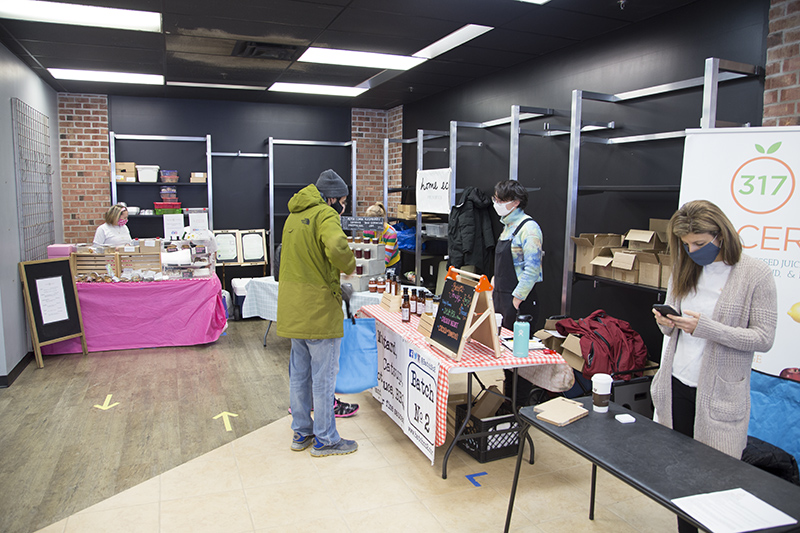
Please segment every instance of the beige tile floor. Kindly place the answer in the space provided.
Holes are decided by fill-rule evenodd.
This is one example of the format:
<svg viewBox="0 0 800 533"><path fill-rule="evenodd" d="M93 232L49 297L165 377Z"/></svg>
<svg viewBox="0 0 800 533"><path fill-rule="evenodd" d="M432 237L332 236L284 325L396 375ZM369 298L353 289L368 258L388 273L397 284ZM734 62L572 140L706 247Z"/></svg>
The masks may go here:
<svg viewBox="0 0 800 533"><path fill-rule="evenodd" d="M362 404L357 416L337 422L341 435L358 440L359 450L354 454L338 457L312 458L308 452L292 452L289 448L291 433L289 415L121 493L44 528L38 533L111 532L173 533L316 532L391 532L395 531L456 532L502 531L516 459L510 458L481 464L458 448L449 459L447 480L441 479L441 464L445 448L438 448L434 467L384 412L368 393L342 398ZM676 516L605 472L598 470L598 491L595 521L588 520L590 463L548 437L534 433L536 465L523 464L511 530L515 532L559 533L672 532L676 530ZM465 476L483 472L487 474L476 478L481 486L475 487Z"/></svg>

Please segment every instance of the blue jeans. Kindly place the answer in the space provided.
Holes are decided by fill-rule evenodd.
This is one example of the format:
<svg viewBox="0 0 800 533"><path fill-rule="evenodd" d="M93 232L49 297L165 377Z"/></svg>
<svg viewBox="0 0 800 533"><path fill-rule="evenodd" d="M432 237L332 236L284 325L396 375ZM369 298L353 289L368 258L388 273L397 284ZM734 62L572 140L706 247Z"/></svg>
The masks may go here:
<svg viewBox="0 0 800 533"><path fill-rule="evenodd" d="M341 338L330 339L291 339L290 372L290 404L292 415L292 430L304 436L313 435L324 445L337 444L341 438L337 432L334 413L334 398L336 378L338 373ZM312 406L314 410L313 420L311 414Z"/></svg>

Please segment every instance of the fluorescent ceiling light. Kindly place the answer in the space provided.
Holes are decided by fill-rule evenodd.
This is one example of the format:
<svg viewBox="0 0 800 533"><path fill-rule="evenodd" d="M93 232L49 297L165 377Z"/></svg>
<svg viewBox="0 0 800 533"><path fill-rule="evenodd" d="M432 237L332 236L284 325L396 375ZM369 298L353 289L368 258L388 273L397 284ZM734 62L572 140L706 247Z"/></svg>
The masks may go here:
<svg viewBox="0 0 800 533"><path fill-rule="evenodd" d="M117 72L79 70L52 68L47 69L54 78L66 80L87 81L121 83L156 85L164 85L164 77L161 75Z"/></svg>
<svg viewBox="0 0 800 533"><path fill-rule="evenodd" d="M322 48L310 47L297 61L307 62L383 69L392 70L408 70L424 62L424 58L367 52Z"/></svg>
<svg viewBox="0 0 800 533"><path fill-rule="evenodd" d="M471 40L493 29L493 27L473 24L468 24L412 55L415 57L429 59L436 57Z"/></svg>
<svg viewBox="0 0 800 533"><path fill-rule="evenodd" d="M517 0L519 1L529 3L537 4L539 5L543 5L549 2L551 0Z"/></svg>
<svg viewBox="0 0 800 533"><path fill-rule="evenodd" d="M0 18L51 23L153 32L162 32L161 13L74 4L33 0L0 0Z"/></svg>
<svg viewBox="0 0 800 533"><path fill-rule="evenodd" d="M269 89L270 91L285 92L326 95L354 97L359 95L366 91L366 88L307 84L275 82Z"/></svg>
<svg viewBox="0 0 800 533"><path fill-rule="evenodd" d="M253 90L260 91L267 90L265 86L236 85L232 84L197 83L191 82L167 81L166 85L170 86L191 87L202 88L223 89L246 90Z"/></svg>

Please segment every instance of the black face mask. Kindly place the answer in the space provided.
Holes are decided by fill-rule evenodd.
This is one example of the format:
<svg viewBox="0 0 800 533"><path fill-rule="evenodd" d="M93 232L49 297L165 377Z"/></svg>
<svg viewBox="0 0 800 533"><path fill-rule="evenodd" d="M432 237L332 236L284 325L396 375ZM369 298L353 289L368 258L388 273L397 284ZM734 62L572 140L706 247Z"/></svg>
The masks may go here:
<svg viewBox="0 0 800 533"><path fill-rule="evenodd" d="M344 206L340 203L338 199L331 204L330 204L333 209L341 216L344 212L345 210L345 206Z"/></svg>

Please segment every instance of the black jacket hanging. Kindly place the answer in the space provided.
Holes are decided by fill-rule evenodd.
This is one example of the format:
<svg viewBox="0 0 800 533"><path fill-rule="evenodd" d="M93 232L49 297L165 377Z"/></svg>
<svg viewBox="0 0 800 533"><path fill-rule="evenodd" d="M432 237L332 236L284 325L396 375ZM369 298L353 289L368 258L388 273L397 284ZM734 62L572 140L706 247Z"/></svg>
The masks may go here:
<svg viewBox="0 0 800 533"><path fill-rule="evenodd" d="M462 193L459 203L451 208L448 231L448 246L449 264L458 268L468 265L474 265L478 272L492 277L494 268L494 250L495 242L492 228L490 211L492 202L480 189L473 187L467 187Z"/></svg>

